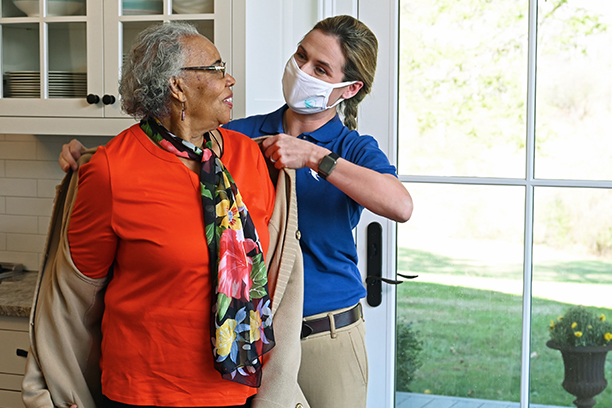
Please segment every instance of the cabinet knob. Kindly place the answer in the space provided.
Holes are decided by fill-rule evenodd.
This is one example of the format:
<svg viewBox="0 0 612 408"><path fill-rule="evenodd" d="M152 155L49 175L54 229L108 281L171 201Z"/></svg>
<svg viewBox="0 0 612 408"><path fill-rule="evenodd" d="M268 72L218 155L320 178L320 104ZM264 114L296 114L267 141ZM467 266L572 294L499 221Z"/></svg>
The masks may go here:
<svg viewBox="0 0 612 408"><path fill-rule="evenodd" d="M88 94L90 95L87 95L86 99L89 104L96 104L100 101L100 97L98 95L92 94Z"/></svg>
<svg viewBox="0 0 612 408"><path fill-rule="evenodd" d="M112 95L104 95L102 99L103 103L106 105L113 105L116 100L114 96Z"/></svg>

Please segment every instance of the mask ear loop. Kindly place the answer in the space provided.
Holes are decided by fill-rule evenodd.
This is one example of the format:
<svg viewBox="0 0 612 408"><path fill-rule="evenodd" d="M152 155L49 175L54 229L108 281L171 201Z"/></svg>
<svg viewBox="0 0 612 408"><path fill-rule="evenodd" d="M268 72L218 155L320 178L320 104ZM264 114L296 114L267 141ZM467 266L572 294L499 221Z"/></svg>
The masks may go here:
<svg viewBox="0 0 612 408"><path fill-rule="evenodd" d="M182 106L181 119L181 121L184 121L185 119L185 106L184 102L181 102Z"/></svg>
<svg viewBox="0 0 612 408"><path fill-rule="evenodd" d="M344 82L336 84L331 84L336 86L333 87L333 89L341 88L342 87L351 85L356 83L359 81L346 81L348 82ZM330 109L333 108L346 99L340 97L333 105L326 107L326 109Z"/></svg>

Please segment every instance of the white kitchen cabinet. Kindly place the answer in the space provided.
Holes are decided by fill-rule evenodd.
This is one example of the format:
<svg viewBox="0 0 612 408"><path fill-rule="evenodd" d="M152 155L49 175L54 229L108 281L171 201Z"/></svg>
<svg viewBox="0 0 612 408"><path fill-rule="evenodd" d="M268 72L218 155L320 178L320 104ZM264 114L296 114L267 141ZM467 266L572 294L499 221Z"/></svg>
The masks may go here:
<svg viewBox="0 0 612 408"><path fill-rule="evenodd" d="M21 384L25 369L26 358L25 354L29 349L28 317L20 317L0 316L0 408L23 408L23 404L21 400Z"/></svg>
<svg viewBox="0 0 612 408"><path fill-rule="evenodd" d="M0 133L99 135L115 135L135 122L121 112L117 89L123 57L139 32L147 26L173 20L189 21L216 44L231 73L234 65L244 63L244 57L231 55L241 46L232 48L233 27L244 22L244 0L73 0L69 1L41 0L35 13L21 11L16 5L31 4L37 1L0 0L0 63L3 79L0 89ZM78 7L69 15L56 7L72 3ZM244 77L233 90L239 96L243 94ZM188 8L189 4L207 5L195 14ZM238 33L243 32L244 27L237 27Z"/></svg>

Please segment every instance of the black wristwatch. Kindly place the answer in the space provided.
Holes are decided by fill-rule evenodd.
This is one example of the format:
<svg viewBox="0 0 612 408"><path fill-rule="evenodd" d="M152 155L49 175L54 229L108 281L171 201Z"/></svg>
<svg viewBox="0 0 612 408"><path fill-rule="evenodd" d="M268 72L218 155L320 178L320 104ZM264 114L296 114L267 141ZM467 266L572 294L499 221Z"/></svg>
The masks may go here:
<svg viewBox="0 0 612 408"><path fill-rule="evenodd" d="M325 156L324 156L318 165L318 176L325 180L331 173L334 169L337 163L337 160L340 156L333 152Z"/></svg>

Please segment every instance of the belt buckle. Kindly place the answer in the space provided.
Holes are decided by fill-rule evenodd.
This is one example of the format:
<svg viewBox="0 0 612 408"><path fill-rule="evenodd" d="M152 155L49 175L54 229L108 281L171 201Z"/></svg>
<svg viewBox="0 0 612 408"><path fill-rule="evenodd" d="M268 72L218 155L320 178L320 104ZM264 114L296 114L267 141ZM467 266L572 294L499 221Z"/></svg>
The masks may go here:
<svg viewBox="0 0 612 408"><path fill-rule="evenodd" d="M303 339L309 336L313 332L313 328L306 323L308 322L302 322L301 338Z"/></svg>

